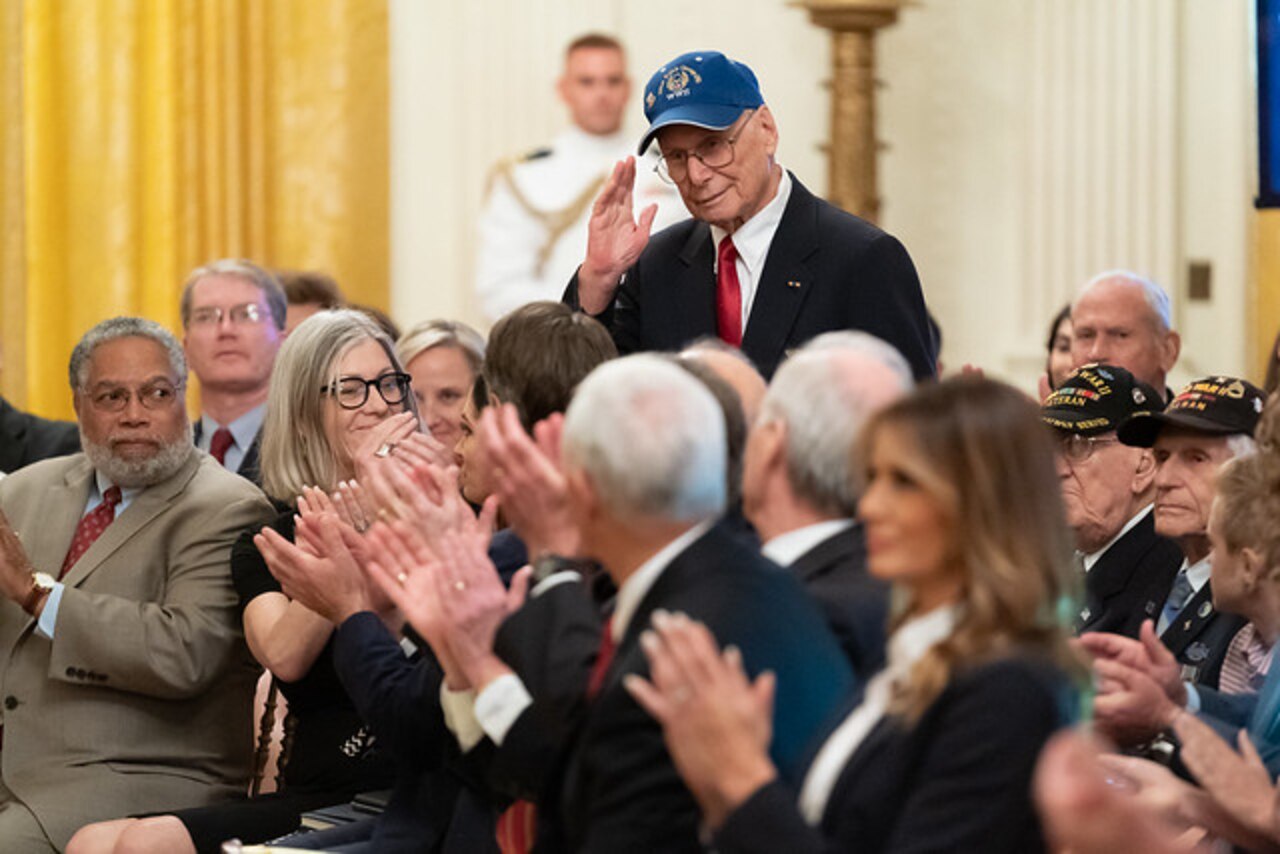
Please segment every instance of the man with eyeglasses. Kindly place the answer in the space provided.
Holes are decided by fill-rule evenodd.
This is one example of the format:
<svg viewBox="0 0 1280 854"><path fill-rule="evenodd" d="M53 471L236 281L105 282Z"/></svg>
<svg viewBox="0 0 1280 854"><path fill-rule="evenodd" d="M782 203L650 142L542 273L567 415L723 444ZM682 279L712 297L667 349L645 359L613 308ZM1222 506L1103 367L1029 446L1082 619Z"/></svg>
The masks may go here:
<svg viewBox="0 0 1280 854"><path fill-rule="evenodd" d="M178 340L156 323L138 318L113 318L90 329L72 352L69 371L84 453L35 463L0 481L0 725L0 848L9 853L63 850L74 832L87 823L148 811L206 804L244 794L251 757L251 706L258 669L247 652L228 566L231 546L241 531L264 524L274 514L260 490L194 449L182 397L188 369Z"/></svg>
<svg viewBox="0 0 1280 854"><path fill-rule="evenodd" d="M883 231L816 198L775 160L780 132L751 69L714 50L682 54L657 70L644 90L645 113L650 123L638 149L642 156L655 138L661 151L658 173L677 187L692 217L649 238L656 211L651 204L634 215L632 205L638 167L635 157L618 163L593 206L585 258L564 294L565 302L606 323L622 353L644 350L677 350L698 337L713 334L748 354L768 379L788 351L824 331L862 329L894 345L908 360L917 379L935 374L936 350L915 268L901 243Z"/></svg>
<svg viewBox="0 0 1280 854"><path fill-rule="evenodd" d="M265 413L265 403L275 358L285 336L287 301L283 290L274 274L244 259L221 259L193 270L184 286L180 305L186 355L200 384L201 417L194 426L195 445L210 454L227 468L257 483L260 479L258 464L259 436Z"/></svg>
<svg viewBox="0 0 1280 854"><path fill-rule="evenodd" d="M1126 369L1106 364L1092 364L1076 369L1042 405L1041 417L1059 439L1057 466L1068 523L1076 537L1077 563L1084 571L1084 601L1074 624L1077 631L1111 632L1136 638L1143 620L1157 617L1183 558L1180 547L1155 532L1155 463L1150 451L1121 444L1115 434L1118 426L1135 413L1160 411L1158 391L1137 379Z"/></svg>

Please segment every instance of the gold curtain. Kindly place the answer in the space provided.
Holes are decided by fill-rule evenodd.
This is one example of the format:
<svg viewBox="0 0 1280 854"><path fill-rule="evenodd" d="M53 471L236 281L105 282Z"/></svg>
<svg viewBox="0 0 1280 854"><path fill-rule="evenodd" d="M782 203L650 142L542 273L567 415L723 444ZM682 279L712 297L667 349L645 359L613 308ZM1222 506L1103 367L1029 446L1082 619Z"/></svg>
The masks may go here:
<svg viewBox="0 0 1280 854"><path fill-rule="evenodd" d="M272 267L326 270L336 277L351 300L386 308L388 297L388 70L386 1L382 0L16 0L0 4L0 228L0 274L3 278L4 393L42 415L68 417L71 411L65 371L71 347L87 327L114 314L139 314L178 330L179 288L188 270L215 257L246 257Z"/></svg>

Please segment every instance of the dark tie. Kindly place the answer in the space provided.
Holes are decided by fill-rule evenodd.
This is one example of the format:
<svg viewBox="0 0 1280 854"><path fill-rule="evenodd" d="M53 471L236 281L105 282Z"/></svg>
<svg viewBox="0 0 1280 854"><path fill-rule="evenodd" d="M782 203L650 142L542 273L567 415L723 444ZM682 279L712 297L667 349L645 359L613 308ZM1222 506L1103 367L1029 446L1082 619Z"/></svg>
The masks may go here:
<svg viewBox="0 0 1280 854"><path fill-rule="evenodd" d="M121 491L117 486L111 486L103 494L103 500L94 510L84 515L77 526L69 549L58 576L60 580L89 548L105 529L115 518L115 507L121 502Z"/></svg>
<svg viewBox="0 0 1280 854"><path fill-rule="evenodd" d="M1178 572L1159 619L1156 631L1161 634L1174 622L1192 596L1194 591L1186 569L1184 568Z"/></svg>
<svg viewBox="0 0 1280 854"><path fill-rule="evenodd" d="M531 802L520 800L512 804L498 819L496 830L497 841L502 854L524 854L532 849L536 832L536 806ZM611 628L611 618L606 617L602 631L599 651L590 673L586 693L588 701L594 700L599 693L616 650Z"/></svg>
<svg viewBox="0 0 1280 854"><path fill-rule="evenodd" d="M210 454L216 459L219 464L225 466L225 456L228 449L234 444L234 439L230 431L224 427L219 427L214 433L211 438L210 449Z"/></svg>
<svg viewBox="0 0 1280 854"><path fill-rule="evenodd" d="M742 340L742 295L736 267L737 251L731 237L726 236L721 242L718 251L717 288L716 294L717 326L718 337L731 346L740 347Z"/></svg>

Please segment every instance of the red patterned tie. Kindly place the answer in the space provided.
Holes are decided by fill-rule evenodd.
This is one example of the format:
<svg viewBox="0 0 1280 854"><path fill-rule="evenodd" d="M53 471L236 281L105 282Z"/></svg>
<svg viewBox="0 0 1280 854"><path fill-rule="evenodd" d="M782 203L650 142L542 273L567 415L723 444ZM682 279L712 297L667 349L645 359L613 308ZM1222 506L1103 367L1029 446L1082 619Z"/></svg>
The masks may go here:
<svg viewBox="0 0 1280 854"><path fill-rule="evenodd" d="M103 500L94 510L84 515L77 527L67 554L58 576L60 580L80 558L115 518L115 507L121 502L121 490L116 486L111 486L103 494Z"/></svg>
<svg viewBox="0 0 1280 854"><path fill-rule="evenodd" d="M721 241L718 251L716 305L717 311L717 334L724 342L735 347L740 347L742 339L742 294L736 266L738 253L731 237L727 236Z"/></svg>
<svg viewBox="0 0 1280 854"><path fill-rule="evenodd" d="M525 854L532 849L536 831L536 806L531 802L520 800L512 804L498 819L496 831L498 845L503 854ZM589 677L586 693L588 701L595 700L603 685L605 676L617 650L612 635L611 619L605 619L599 651Z"/></svg>
<svg viewBox="0 0 1280 854"><path fill-rule="evenodd" d="M227 451L231 446L235 442L231 433L226 427L221 427L216 430L211 438L210 449L210 454L216 459L219 464L225 466L225 456Z"/></svg>

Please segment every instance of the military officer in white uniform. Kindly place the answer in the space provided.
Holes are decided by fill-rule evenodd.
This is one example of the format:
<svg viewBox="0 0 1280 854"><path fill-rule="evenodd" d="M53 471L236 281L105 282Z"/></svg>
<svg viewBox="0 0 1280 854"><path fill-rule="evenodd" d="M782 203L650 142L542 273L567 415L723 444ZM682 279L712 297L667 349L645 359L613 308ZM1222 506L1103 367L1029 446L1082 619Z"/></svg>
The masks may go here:
<svg viewBox="0 0 1280 854"><path fill-rule="evenodd" d="M588 34L575 39L566 49L565 70L556 87L570 114L573 124L557 136L550 147L498 162L490 172L479 226L476 289L484 314L492 321L515 308L535 300L558 300L585 254L588 222L592 203L616 162L634 152L634 134L623 133L622 122L631 89L623 46L611 36ZM637 211L655 202L659 205L654 231L688 217L676 189L662 182L652 170L656 155L651 154L640 161L633 205Z"/></svg>

